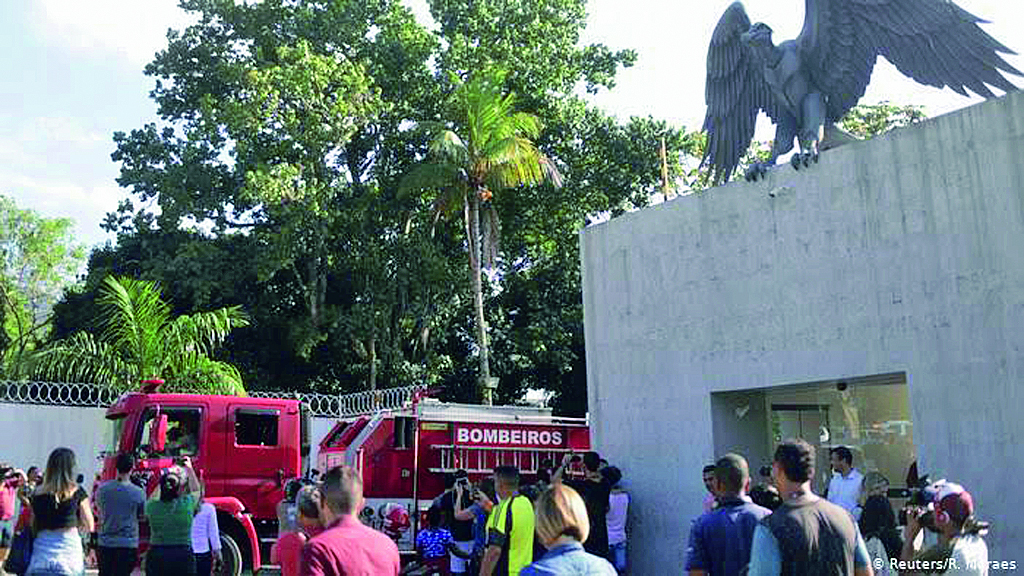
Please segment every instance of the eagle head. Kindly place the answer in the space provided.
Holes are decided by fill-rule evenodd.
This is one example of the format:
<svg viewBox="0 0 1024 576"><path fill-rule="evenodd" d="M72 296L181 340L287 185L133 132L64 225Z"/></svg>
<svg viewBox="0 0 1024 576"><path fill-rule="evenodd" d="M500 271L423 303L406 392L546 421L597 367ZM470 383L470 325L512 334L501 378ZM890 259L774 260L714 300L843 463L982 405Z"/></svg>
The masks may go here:
<svg viewBox="0 0 1024 576"><path fill-rule="evenodd" d="M753 48L763 48L773 46L772 37L772 30L768 25L759 22L755 24L746 32L741 35L741 41Z"/></svg>

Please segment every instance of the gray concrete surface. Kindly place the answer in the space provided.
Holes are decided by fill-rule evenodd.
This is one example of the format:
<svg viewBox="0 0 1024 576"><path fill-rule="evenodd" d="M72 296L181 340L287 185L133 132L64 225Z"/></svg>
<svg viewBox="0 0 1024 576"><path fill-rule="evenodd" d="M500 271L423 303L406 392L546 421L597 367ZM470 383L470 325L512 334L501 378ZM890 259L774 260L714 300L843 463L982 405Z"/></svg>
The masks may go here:
<svg viewBox="0 0 1024 576"><path fill-rule="evenodd" d="M690 521L701 511L701 466L714 457L715 437L733 433L714 429L712 393L905 371L921 470L960 481L974 493L981 517L994 521L989 558L1024 560L1024 494L1018 483L1024 464L1024 272L1024 94L1017 93L826 153L812 169L797 173L788 166L778 167L765 182L731 184L623 216L581 232L589 400L596 447L624 468L634 499L631 546L636 574L681 573Z"/></svg>

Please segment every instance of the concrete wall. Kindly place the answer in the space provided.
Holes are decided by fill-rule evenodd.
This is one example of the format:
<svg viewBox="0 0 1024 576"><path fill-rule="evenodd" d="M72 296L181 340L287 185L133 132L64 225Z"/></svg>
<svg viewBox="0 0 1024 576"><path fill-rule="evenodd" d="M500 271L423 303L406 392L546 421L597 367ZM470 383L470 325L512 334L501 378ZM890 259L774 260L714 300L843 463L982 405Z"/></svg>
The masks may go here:
<svg viewBox="0 0 1024 576"><path fill-rule="evenodd" d="M637 574L679 572L683 563L690 520L701 510L701 467L715 455L711 393L906 371L921 470L961 481L974 493L980 515L996 523L989 539L992 559L1011 559L1024 539L1024 493L1017 488L1024 465L1024 417L1024 212L1024 93L1015 93L864 142L824 153L819 164L802 173L780 166L764 183L736 183L623 216L585 230L581 235L589 397L596 446L625 469L635 496L634 546Z"/></svg>

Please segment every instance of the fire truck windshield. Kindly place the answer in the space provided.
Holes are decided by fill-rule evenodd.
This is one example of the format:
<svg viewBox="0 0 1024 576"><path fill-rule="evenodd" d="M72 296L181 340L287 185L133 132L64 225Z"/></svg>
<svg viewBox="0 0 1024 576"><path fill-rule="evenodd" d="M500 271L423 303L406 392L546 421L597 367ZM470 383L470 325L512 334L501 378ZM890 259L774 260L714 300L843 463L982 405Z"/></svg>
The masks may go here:
<svg viewBox="0 0 1024 576"><path fill-rule="evenodd" d="M148 444L151 428L158 412L156 408L150 407L144 413L135 435L135 444L139 449L140 456L148 458L186 456L196 456L198 452L200 409L191 407L168 407L163 409L162 413L168 416L167 445L162 452L151 450Z"/></svg>
<svg viewBox="0 0 1024 576"><path fill-rule="evenodd" d="M120 448L120 441L124 425L127 419L126 414L122 414L108 420L108 436L106 439L107 452L113 454L118 452Z"/></svg>

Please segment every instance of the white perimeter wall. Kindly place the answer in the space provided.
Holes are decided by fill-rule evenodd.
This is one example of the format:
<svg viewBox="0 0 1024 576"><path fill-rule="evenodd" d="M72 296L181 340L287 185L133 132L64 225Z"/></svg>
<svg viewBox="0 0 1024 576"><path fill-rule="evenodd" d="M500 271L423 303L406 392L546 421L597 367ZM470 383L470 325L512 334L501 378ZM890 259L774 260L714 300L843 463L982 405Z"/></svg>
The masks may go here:
<svg viewBox="0 0 1024 576"><path fill-rule="evenodd" d="M44 405L0 403L0 459L25 470L32 464L44 469L49 453L56 447L67 447L75 452L79 472L85 475L87 489L91 489L93 476L102 468L97 458L100 452L106 449L111 433L104 418L105 408L50 406Z"/></svg>
<svg viewBox="0 0 1024 576"><path fill-rule="evenodd" d="M824 153L820 163L801 173L781 166L765 182L732 184L630 214L587 229L581 234L589 399L595 445L610 461L621 464L634 494L632 548L638 574L681 573L690 522L701 510L701 467L714 456L711 393L906 371L921 471L960 481L974 494L980 517L995 522L989 538L992 560L1012 559L1024 549L1024 492L1018 488L1024 464L1024 160L1024 94L1016 93L874 139Z"/></svg>

